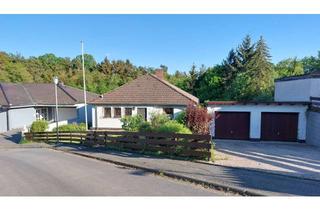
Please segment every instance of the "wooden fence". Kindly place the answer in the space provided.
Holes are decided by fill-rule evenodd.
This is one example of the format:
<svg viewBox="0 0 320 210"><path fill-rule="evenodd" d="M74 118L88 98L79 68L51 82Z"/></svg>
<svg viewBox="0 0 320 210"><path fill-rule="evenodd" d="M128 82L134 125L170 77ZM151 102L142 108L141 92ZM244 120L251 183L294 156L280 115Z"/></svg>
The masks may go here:
<svg viewBox="0 0 320 210"><path fill-rule="evenodd" d="M87 132L59 132L59 142L66 143L82 144L87 146L100 147L104 147L114 149L127 149L142 152L155 152L161 154L184 157L189 157L203 159L211 159L211 135L180 134L147 132L130 132L108 131L89 131ZM33 141L54 142L58 140L56 132L38 132L36 133L25 133L26 138Z"/></svg>

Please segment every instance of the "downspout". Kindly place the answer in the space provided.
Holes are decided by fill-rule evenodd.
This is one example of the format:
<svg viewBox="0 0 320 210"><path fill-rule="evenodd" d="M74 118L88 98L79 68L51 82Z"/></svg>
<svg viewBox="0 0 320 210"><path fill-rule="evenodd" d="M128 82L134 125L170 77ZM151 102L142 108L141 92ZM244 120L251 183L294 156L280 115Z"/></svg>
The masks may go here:
<svg viewBox="0 0 320 210"><path fill-rule="evenodd" d="M9 121L10 123L9 118L9 109L6 110L7 120L7 131L11 130L10 129L10 125Z"/></svg>

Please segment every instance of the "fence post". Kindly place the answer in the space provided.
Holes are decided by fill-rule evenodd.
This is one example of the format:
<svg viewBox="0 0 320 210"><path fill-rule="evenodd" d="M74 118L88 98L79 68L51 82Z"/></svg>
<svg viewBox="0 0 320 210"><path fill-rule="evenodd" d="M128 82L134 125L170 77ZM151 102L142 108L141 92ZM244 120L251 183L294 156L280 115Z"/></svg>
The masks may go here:
<svg viewBox="0 0 320 210"><path fill-rule="evenodd" d="M46 132L46 141L48 144L49 139L48 141L48 132Z"/></svg>
<svg viewBox="0 0 320 210"><path fill-rule="evenodd" d="M106 149L107 147L107 132L104 132L104 145Z"/></svg>
<svg viewBox="0 0 320 210"><path fill-rule="evenodd" d="M94 145L96 145L97 139L97 133L98 132L94 131L94 141L93 139Z"/></svg>

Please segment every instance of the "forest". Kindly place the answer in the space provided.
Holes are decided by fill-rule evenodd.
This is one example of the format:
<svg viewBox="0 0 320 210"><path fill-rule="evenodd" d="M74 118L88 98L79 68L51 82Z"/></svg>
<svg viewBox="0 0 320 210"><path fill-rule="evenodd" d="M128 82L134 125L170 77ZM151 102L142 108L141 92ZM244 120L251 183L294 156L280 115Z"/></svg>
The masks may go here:
<svg viewBox="0 0 320 210"><path fill-rule="evenodd" d="M170 74L168 68L165 64L155 67L136 66L129 60L110 60L106 57L103 61L97 62L93 56L89 54L84 54L87 90L100 94L105 93L130 81L147 72L151 73L160 68L164 70L166 78L169 82L198 97L202 103L209 100L228 100L251 101L273 101L274 80L283 77L305 74L320 69L320 50L316 56L307 56L303 58L288 58L276 63L271 63L271 57L270 50L265 39L261 36L255 43L248 34L237 47L231 50L223 61L219 64L207 67L203 65L197 66L193 64L190 69L182 69ZM0 52L0 82L27 83L51 83L53 78L56 74L64 84L75 87L82 88L82 76L81 55L74 58L64 57L59 57L53 54L48 53L37 57L30 57L26 58L19 54L13 54L4 52Z"/></svg>

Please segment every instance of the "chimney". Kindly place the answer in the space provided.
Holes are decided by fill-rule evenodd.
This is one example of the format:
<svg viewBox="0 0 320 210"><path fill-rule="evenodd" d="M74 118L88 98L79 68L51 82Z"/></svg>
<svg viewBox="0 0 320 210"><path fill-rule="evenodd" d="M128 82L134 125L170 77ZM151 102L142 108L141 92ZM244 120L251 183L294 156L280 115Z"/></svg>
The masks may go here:
<svg viewBox="0 0 320 210"><path fill-rule="evenodd" d="M165 80L164 74L164 70L162 69L156 69L155 72L155 76L159 78L160 79Z"/></svg>

